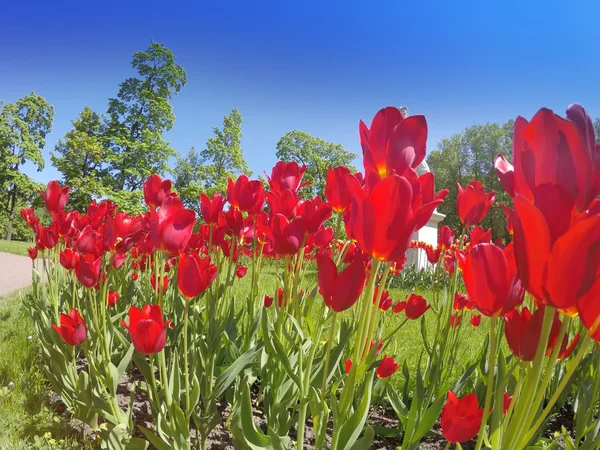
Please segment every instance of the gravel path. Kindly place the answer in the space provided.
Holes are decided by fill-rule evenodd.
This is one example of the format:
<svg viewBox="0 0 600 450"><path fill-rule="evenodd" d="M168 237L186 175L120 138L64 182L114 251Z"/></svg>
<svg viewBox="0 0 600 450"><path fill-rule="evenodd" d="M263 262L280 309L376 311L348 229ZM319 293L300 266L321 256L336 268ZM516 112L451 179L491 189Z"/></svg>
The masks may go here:
<svg viewBox="0 0 600 450"><path fill-rule="evenodd" d="M32 281L32 261L29 257L16 255L8 253L0 252L0 297L30 285Z"/></svg>

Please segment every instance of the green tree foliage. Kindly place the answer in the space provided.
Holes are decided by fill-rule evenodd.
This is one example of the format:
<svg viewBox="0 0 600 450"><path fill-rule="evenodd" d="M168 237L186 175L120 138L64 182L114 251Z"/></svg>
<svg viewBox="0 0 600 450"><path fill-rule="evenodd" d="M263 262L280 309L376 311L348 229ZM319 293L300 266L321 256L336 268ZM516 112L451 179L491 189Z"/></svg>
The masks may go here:
<svg viewBox="0 0 600 450"><path fill-rule="evenodd" d="M199 199L200 193L205 193L211 189L205 189L203 182L206 178L206 169L204 161L199 153L198 154L193 146L185 157L178 157L177 163L172 172L174 176L174 188L179 194L182 201L186 207L196 210L199 208Z"/></svg>
<svg viewBox="0 0 600 450"><path fill-rule="evenodd" d="M600 118L597 118L594 123L594 127L596 138L596 142L599 143L600 143Z"/></svg>
<svg viewBox="0 0 600 450"><path fill-rule="evenodd" d="M109 152L107 144L106 127L104 119L87 105L77 118L72 122L73 128L65 135L64 139L59 140L51 156L53 165L63 174L63 184L71 186L69 201L69 207L84 211L89 203L94 198L99 198L106 195L110 177L105 160Z"/></svg>
<svg viewBox="0 0 600 450"><path fill-rule="evenodd" d="M493 189L496 195L496 203L481 224L485 229L492 228L494 238L509 239L505 216L498 204L502 203L511 206L513 201L503 190L498 180L494 167L494 160L497 154L501 153L510 161L512 157L512 140L514 121L510 121L504 124L488 123L484 125L474 125L467 128L461 133L444 139L438 144L437 149L430 152L427 161L436 178L436 189L449 189L450 191L439 211L447 216L442 223L453 228L461 227L456 208L457 182L464 187L472 180L479 180L488 192Z"/></svg>
<svg viewBox="0 0 600 450"><path fill-rule="evenodd" d="M342 165L347 166L351 171L357 170L349 164L358 156L348 151L340 144L336 144L327 142L322 139L314 137L307 133L302 131L295 130L287 133L279 140L276 146L277 150L276 155L279 159L287 162L294 161L301 165L306 164L307 168L304 179L313 183L305 188L303 194L308 197L318 195L323 196L325 184L328 168Z"/></svg>
<svg viewBox="0 0 600 450"><path fill-rule="evenodd" d="M54 112L53 108L42 96L32 93L12 103L7 103L0 108L0 182L2 213L6 215L5 224L6 237L9 241L12 237L15 212L20 206L29 202L35 191L39 186L20 170L25 163L31 163L39 172L45 167L42 152L45 142L46 136L51 130Z"/></svg>

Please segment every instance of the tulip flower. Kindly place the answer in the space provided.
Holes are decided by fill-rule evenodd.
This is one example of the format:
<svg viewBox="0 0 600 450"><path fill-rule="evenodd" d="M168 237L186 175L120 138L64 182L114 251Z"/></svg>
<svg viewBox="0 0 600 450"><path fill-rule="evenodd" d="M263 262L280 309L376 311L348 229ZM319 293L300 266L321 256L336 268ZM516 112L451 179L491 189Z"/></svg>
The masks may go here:
<svg viewBox="0 0 600 450"><path fill-rule="evenodd" d="M425 116L417 115L405 117L400 109L393 107L386 107L377 112L369 129L362 120L359 129L365 170L375 172L382 178L395 173L402 176L408 168L414 169L422 162L426 154L426 145L428 130Z"/></svg>
<svg viewBox="0 0 600 450"><path fill-rule="evenodd" d="M171 181L167 179L163 181L159 175L153 173L146 181L143 188L144 196L144 200L147 205L152 208L156 208L161 206L165 198L172 195L171 190L172 185Z"/></svg>
<svg viewBox="0 0 600 450"><path fill-rule="evenodd" d="M510 407L510 406L513 397L509 395L507 391L504 391L503 398L503 402L502 413L505 415Z"/></svg>
<svg viewBox="0 0 600 450"><path fill-rule="evenodd" d="M438 237L438 247L443 249L447 249L451 247L454 241L456 230L451 230L448 226L444 225L440 229Z"/></svg>
<svg viewBox="0 0 600 450"><path fill-rule="evenodd" d="M107 302L109 307L114 307L116 304L119 298L119 293L116 291L109 291L107 295Z"/></svg>
<svg viewBox="0 0 600 450"><path fill-rule="evenodd" d="M306 233L311 234L316 233L323 224L323 222L331 217L332 209L330 205L322 201L320 197L317 196L316 198L302 202L297 208L297 212L302 218L303 225Z"/></svg>
<svg viewBox="0 0 600 450"><path fill-rule="evenodd" d="M137 272L133 272L132 275L132 279L133 281L137 281L139 277L139 274Z"/></svg>
<svg viewBox="0 0 600 450"><path fill-rule="evenodd" d="M258 180L254 180L250 181L246 175L241 174L234 183L231 179L228 180L227 195L227 201L236 209L242 212L247 212L250 214L257 214L262 210L265 199L264 189L262 183Z"/></svg>
<svg viewBox="0 0 600 450"><path fill-rule="evenodd" d="M34 260L36 259L38 255L38 251L37 247L33 247L27 249L29 256L32 260Z"/></svg>
<svg viewBox="0 0 600 450"><path fill-rule="evenodd" d="M223 211L223 207L225 203L225 200L220 193L216 193L210 198L204 194L200 194L200 209L201 215L204 221L208 224L216 224L218 221L219 214Z"/></svg>
<svg viewBox="0 0 600 450"><path fill-rule="evenodd" d="M269 296L266 293L263 300L264 306L264 307L268 308L269 307L272 305L274 300L273 297Z"/></svg>
<svg viewBox="0 0 600 450"><path fill-rule="evenodd" d="M488 231L484 231L482 227L476 225L470 233L470 243L472 247L480 243L491 243L492 228L488 229Z"/></svg>
<svg viewBox="0 0 600 450"><path fill-rule="evenodd" d="M22 218L27 224L31 229L35 229L40 220L38 220L40 219L35 217L35 212L33 207L28 207L30 208L23 208L20 210L20 214Z"/></svg>
<svg viewBox="0 0 600 450"><path fill-rule="evenodd" d="M183 250L186 246L192 233L195 222L195 214L193 210L185 209L181 201L178 197L168 196L164 200L158 212L154 210L150 210L150 224L151 228L150 233L153 245L158 249L164 252L169 256L175 256L179 250Z"/></svg>
<svg viewBox="0 0 600 450"><path fill-rule="evenodd" d="M323 297L328 308L335 312L341 312L346 310L353 306L360 296L364 287L366 274L364 264L358 260L349 265L339 273L333 260L327 256L321 254L317 256L318 279L319 291Z"/></svg>
<svg viewBox="0 0 600 450"><path fill-rule="evenodd" d="M397 314L405 310L406 308L407 302L405 301L399 301L394 305L393 309L393 313L396 314Z"/></svg>
<svg viewBox="0 0 600 450"><path fill-rule="evenodd" d="M81 232L79 236L75 242L75 250L79 253L83 255L89 253L93 251L101 250L102 244L102 236L94 230L92 229L90 225L87 225Z"/></svg>
<svg viewBox="0 0 600 450"><path fill-rule="evenodd" d="M352 234L358 244L365 253L382 261L395 261L401 259L409 247L414 232L425 225L438 205L442 203L445 192L440 192L436 198L426 198L429 202L421 204L421 197L417 198L415 189L420 188L419 179L415 178L410 181L406 178L395 175L391 175L381 181L369 192L365 192L355 177L348 176L347 181L352 197L346 228L350 228ZM413 199L416 203L413 210Z"/></svg>
<svg viewBox="0 0 600 450"><path fill-rule="evenodd" d="M298 217L291 221L281 214L276 214L272 219L271 224L271 228L273 236L275 251L281 255L292 255L297 253L303 245L305 233L303 222L301 217Z"/></svg>
<svg viewBox="0 0 600 450"><path fill-rule="evenodd" d="M479 407L477 396L473 392L460 399L451 391L449 391L447 400L443 408L441 416L440 423L443 435L447 441L454 443L460 443L468 441L475 437L478 433L482 420L484 409Z"/></svg>
<svg viewBox="0 0 600 450"><path fill-rule="evenodd" d="M75 256L75 274L77 278L85 287L90 288L95 286L98 282L100 277L101 269L102 256L96 258L93 253L87 253L89 254Z"/></svg>
<svg viewBox="0 0 600 450"><path fill-rule="evenodd" d="M406 302L405 313L407 318L411 320L415 320L422 316L431 306L427 304L426 300L422 296L412 293Z"/></svg>
<svg viewBox="0 0 600 450"><path fill-rule="evenodd" d="M87 334L87 330L85 322L77 309L73 308L68 315L60 313L60 325L52 324L53 327L68 345L74 346L78 345L85 341Z"/></svg>
<svg viewBox="0 0 600 450"><path fill-rule="evenodd" d="M59 183L53 180L48 183L45 193L39 190L37 192L42 196L46 210L50 213L56 213L64 209L65 206L68 201L70 187L68 186L61 188Z"/></svg>
<svg viewBox="0 0 600 450"><path fill-rule="evenodd" d="M266 197L268 202L271 215L282 214L289 220L293 219L296 215L296 211L299 201L297 194L287 189L286 189L278 193L272 192L267 192Z"/></svg>
<svg viewBox="0 0 600 450"><path fill-rule="evenodd" d="M353 364L351 359L346 359L345 362L345 370L346 374L349 374Z"/></svg>
<svg viewBox="0 0 600 450"><path fill-rule="evenodd" d="M286 190L296 193L303 187L310 184L310 182L301 183L303 176L306 171L306 164L301 167L294 161L288 162L278 161L272 170L271 177L267 176L271 192L278 194Z"/></svg>
<svg viewBox="0 0 600 450"><path fill-rule="evenodd" d="M462 316L458 315L453 313L450 318L450 320L449 324L450 328L454 328L459 327L461 322Z"/></svg>
<svg viewBox="0 0 600 450"><path fill-rule="evenodd" d="M247 273L248 269L247 267L242 265L239 265L236 267L235 276L239 278L243 278Z"/></svg>
<svg viewBox="0 0 600 450"><path fill-rule="evenodd" d="M385 356L379 365L376 370L376 374L378 378L383 379L388 378L394 374L398 369L400 365L396 363L393 357L389 356Z"/></svg>
<svg viewBox="0 0 600 450"><path fill-rule="evenodd" d="M327 202L332 206L333 210L339 213L346 211L350 204L351 200L351 196L347 188L347 177L352 174L346 166L339 166L337 167L328 169L324 193Z"/></svg>
<svg viewBox="0 0 600 450"><path fill-rule="evenodd" d="M458 185L457 208L459 217L462 223L466 226L471 226L477 224L485 217L495 200L495 195L493 189L490 193L486 193L482 184L477 181L473 181L463 189L459 183Z"/></svg>
<svg viewBox="0 0 600 450"><path fill-rule="evenodd" d="M524 289L517 274L512 245L507 246L504 251L493 244L484 243L474 246L467 255L459 254L460 266L463 272L463 279L470 299L481 313L489 317L497 317L503 315L522 302L524 297Z"/></svg>
<svg viewBox="0 0 600 450"><path fill-rule="evenodd" d="M481 320L481 315L475 314L473 315L472 315L470 319L470 323L473 328L477 328L480 326Z"/></svg>
<svg viewBox="0 0 600 450"><path fill-rule="evenodd" d="M334 235L334 231L332 227L325 228L321 227L321 228L313 237L313 241L315 246L321 248L328 247L331 243L333 239Z"/></svg>
<svg viewBox="0 0 600 450"><path fill-rule="evenodd" d="M193 252L187 255L180 251L180 256L177 274L177 279L179 290L184 297L191 298L202 295L208 287L216 278L218 271L218 266L211 264L211 257L202 258L196 253Z"/></svg>
<svg viewBox="0 0 600 450"><path fill-rule="evenodd" d="M159 286L159 292L162 293L166 292L168 286L169 280L169 279L168 275L164 275L162 283ZM157 282L156 284L157 277L155 273L151 274L150 283L153 291L157 291Z"/></svg>
<svg viewBox="0 0 600 450"><path fill-rule="evenodd" d="M468 300L467 296L458 292L456 292L454 297L453 306L454 311L461 311L465 306Z"/></svg>
<svg viewBox="0 0 600 450"><path fill-rule="evenodd" d="M166 343L166 330L172 320L170 318L164 323L161 309L159 305L149 304L140 309L135 306L131 306L129 310L129 326L125 321L121 321L122 325L127 329L130 335L135 349L139 352L148 355L159 353L164 347Z"/></svg>

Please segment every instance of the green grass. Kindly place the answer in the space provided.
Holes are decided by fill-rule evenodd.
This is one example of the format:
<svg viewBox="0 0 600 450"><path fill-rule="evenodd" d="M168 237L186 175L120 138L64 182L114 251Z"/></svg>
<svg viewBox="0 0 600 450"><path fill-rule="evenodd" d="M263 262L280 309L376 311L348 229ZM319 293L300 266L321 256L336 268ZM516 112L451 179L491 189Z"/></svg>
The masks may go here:
<svg viewBox="0 0 600 450"><path fill-rule="evenodd" d="M0 252L4 252L19 255L27 256L28 254L27 249L32 246L30 242L14 241L9 241L0 239Z"/></svg>
<svg viewBox="0 0 600 450"><path fill-rule="evenodd" d="M0 299L0 395L0 449L8 450L24 448L51 449L82 448L76 441L75 433L64 418L55 414L48 405L48 385L44 375L35 336L30 338L33 334L33 325L29 316L21 304L20 295L30 295L30 288Z"/></svg>

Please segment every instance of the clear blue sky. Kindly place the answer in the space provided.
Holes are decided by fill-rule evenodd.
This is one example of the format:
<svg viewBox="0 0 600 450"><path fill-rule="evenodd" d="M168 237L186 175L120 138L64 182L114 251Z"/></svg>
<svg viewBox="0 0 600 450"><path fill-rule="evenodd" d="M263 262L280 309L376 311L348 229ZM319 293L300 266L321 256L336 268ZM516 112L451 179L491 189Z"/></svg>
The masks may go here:
<svg viewBox="0 0 600 450"><path fill-rule="evenodd" d="M41 173L29 172L36 180L45 181L59 177L49 160L49 152L86 104L105 113L108 98L116 94L119 82L134 74L129 63L134 52L146 49L152 39L171 48L188 75L188 84L173 101L177 124L166 136L180 153L186 153L191 146L202 149L212 130L235 105L243 114L244 153L254 173L269 169L275 161L275 143L286 132L297 128L360 153L358 122L361 118L369 123L376 110L386 105L407 106L411 114L425 113L429 123L428 149L434 149L439 140L475 123L506 120L521 115L529 118L543 105L563 114L569 102L581 102L595 118L600 116L600 26L600 1L442 1L317 2L307 1L246 2L222 1L173 2L135 1L70 2L72 1L5 1L0 17L0 99L9 102L32 91L44 96L55 108L55 121L45 149L46 169Z"/></svg>

